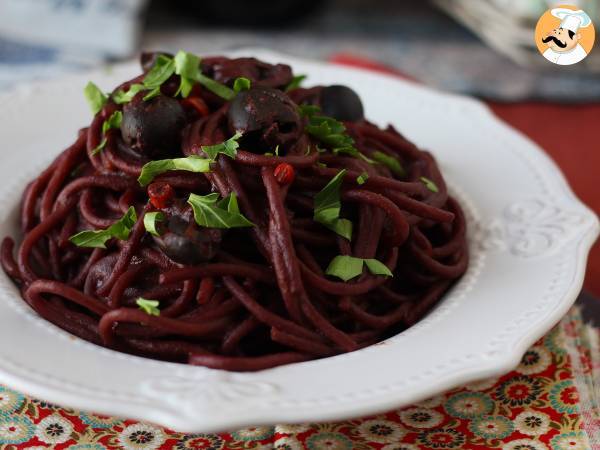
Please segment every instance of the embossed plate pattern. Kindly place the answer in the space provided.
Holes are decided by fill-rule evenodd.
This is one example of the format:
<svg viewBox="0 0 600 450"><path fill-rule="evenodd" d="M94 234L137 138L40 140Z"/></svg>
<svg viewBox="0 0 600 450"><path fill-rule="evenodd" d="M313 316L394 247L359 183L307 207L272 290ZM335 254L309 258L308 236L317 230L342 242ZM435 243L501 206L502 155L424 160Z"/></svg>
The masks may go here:
<svg viewBox="0 0 600 450"><path fill-rule="evenodd" d="M18 291L3 272L0 276L0 382L43 399L84 410L151 421L184 432L212 431L280 422L326 421L374 413L410 403L465 382L502 373L516 365L525 349L547 330L566 312L581 288L587 254L598 233L598 218L575 198L555 165L530 141L499 121L480 102L439 92L387 76L292 58L262 50L245 50L237 54L252 54L271 62L288 61L298 73L308 73L310 84L344 83L356 89L364 100L367 116L380 125L391 122L417 144L435 153L452 191L467 209L471 262L468 273L421 323L383 343L352 353L245 375L154 361L114 352L77 339L39 318L22 301ZM86 125L91 118L80 90L90 78L106 90L137 73L137 65L130 64L41 85L23 87L1 97L0 124L3 146L0 169L1 235L16 235L18 203L23 188L59 151L74 140L78 128Z"/></svg>

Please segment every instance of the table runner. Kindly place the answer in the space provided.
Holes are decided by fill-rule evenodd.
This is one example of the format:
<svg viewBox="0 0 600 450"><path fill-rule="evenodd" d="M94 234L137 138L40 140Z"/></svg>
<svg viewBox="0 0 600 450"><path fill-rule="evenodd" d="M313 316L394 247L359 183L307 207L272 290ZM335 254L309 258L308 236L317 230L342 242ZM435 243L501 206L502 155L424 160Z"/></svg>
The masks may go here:
<svg viewBox="0 0 600 450"><path fill-rule="evenodd" d="M220 434L184 434L150 424L96 415L59 407L24 395L0 385L0 446L3 450L22 449L38 450L43 448L79 450L125 449L130 450L183 449L266 449L293 450L305 448L316 450L376 449L383 450L453 449L554 450L586 450L600 447L600 421L598 397L600 393L600 334L598 330L584 324L578 309L574 307L556 327L530 347L515 370L500 377L475 382L401 409L360 419L338 422L248 428Z"/></svg>

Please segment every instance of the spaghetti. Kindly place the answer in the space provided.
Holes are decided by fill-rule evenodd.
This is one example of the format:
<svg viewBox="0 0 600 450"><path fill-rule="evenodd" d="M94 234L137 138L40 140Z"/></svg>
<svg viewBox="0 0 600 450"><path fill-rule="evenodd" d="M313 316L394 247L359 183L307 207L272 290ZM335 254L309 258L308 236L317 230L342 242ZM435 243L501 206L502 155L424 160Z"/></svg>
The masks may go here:
<svg viewBox="0 0 600 450"><path fill-rule="evenodd" d="M85 91L95 114L90 126L80 131L74 144L65 150L24 190L20 220L23 237L16 251L12 237L2 241L0 257L4 270L20 288L24 299L40 316L84 340L136 355L236 371L251 371L353 351L390 337L419 321L466 270L468 262L464 215L458 202L448 195L446 185L433 157L404 138L391 126L383 130L364 119L361 101L351 89L341 86L302 88L288 65L272 65L250 58L198 58L182 51L175 55L143 54L144 73L106 95L90 84Z"/></svg>

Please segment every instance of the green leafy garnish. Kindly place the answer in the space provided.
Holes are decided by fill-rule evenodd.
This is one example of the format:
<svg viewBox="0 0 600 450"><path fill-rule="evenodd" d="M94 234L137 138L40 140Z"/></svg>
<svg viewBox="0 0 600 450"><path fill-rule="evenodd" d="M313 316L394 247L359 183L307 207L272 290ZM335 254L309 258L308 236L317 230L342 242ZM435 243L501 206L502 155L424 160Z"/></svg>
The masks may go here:
<svg viewBox="0 0 600 450"><path fill-rule="evenodd" d="M74 235L69 238L70 242L80 247L102 248L106 248L105 244L109 239L114 238L121 240L128 240L132 228L137 220L137 216L134 208L132 205L121 219L120 219L107 228L99 230L90 230L82 231Z"/></svg>
<svg viewBox="0 0 600 450"><path fill-rule="evenodd" d="M104 149L107 143L106 133L111 129L116 129L120 128L122 121L122 111L116 111L111 114L111 116L103 122L102 127L102 133L103 137L99 145L91 151L92 156L97 154Z"/></svg>
<svg viewBox="0 0 600 450"><path fill-rule="evenodd" d="M233 90L226 86L200 73L196 81L197 81L207 89L222 98L228 101L233 99L236 94Z"/></svg>
<svg viewBox="0 0 600 450"><path fill-rule="evenodd" d="M385 153L378 151L376 151L371 154L371 158L377 162L387 167L396 175L402 178L406 176L406 172L398 159Z"/></svg>
<svg viewBox="0 0 600 450"><path fill-rule="evenodd" d="M84 89L84 94L87 101L93 114L95 115L102 110L107 101L107 96L99 89L97 85L90 81L87 84Z"/></svg>
<svg viewBox="0 0 600 450"><path fill-rule="evenodd" d="M439 192L438 186L431 180L430 179L423 176L419 179L423 182L426 187L426 188L435 193Z"/></svg>
<svg viewBox="0 0 600 450"><path fill-rule="evenodd" d="M221 143L209 146L202 146L201 148L206 154L210 159L214 160L220 154L224 154L230 158L235 159L239 145L238 141L242 136L241 132L237 131L232 137Z"/></svg>
<svg viewBox="0 0 600 450"><path fill-rule="evenodd" d="M346 133L346 128L342 123L331 117L316 114L321 111L318 106L312 105L300 105L298 109L301 115L308 118L308 123L305 128L308 133L330 148L334 154L347 154L354 157L360 158L372 164L373 161L361 153L354 145L354 139Z"/></svg>
<svg viewBox="0 0 600 450"><path fill-rule="evenodd" d="M326 274L337 277L346 282L362 274L364 264L368 269L373 275L394 276L386 265L374 258L363 259L346 255L337 255L330 263L326 270Z"/></svg>
<svg viewBox="0 0 600 450"><path fill-rule="evenodd" d="M159 87L171 77L175 72L175 60L172 58L165 55L159 55L156 60L153 66L143 79L143 84L146 89L153 89Z"/></svg>
<svg viewBox="0 0 600 450"><path fill-rule="evenodd" d="M339 217L341 209L340 190L346 170L347 169L343 169L334 177L328 183L320 192L316 194L314 201L314 212L313 219L322 224L339 235L351 241L353 224L350 220Z"/></svg>
<svg viewBox="0 0 600 450"><path fill-rule="evenodd" d="M193 155L183 158L168 159L151 161L145 164L142 168L138 181L141 186L146 186L158 175L171 170L179 170L200 173L210 172L210 165L212 160L195 155Z"/></svg>
<svg viewBox="0 0 600 450"><path fill-rule="evenodd" d="M143 222L146 230L151 234L155 236L161 236L157 229L157 222L161 222L165 220L165 216L162 212L156 211L154 212L147 212L144 216Z"/></svg>
<svg viewBox="0 0 600 450"><path fill-rule="evenodd" d="M149 315L160 316L160 310L158 307L160 302L156 300L150 300L139 297L136 301L136 303L140 309Z"/></svg>
<svg viewBox="0 0 600 450"><path fill-rule="evenodd" d="M213 193L203 196L195 194L190 194L188 202L192 207L196 223L201 226L212 228L225 228L248 227L255 225L240 213L236 195L233 191L230 195L219 200L219 194Z"/></svg>
<svg viewBox="0 0 600 450"><path fill-rule="evenodd" d="M179 50L174 58L175 68L175 73L180 76L180 84L175 96L180 94L184 99L188 96L192 88L200 73L200 58L190 53Z"/></svg>
<svg viewBox="0 0 600 450"><path fill-rule="evenodd" d="M293 77L292 81L286 86L285 91L285 92L289 92L290 91L298 88L301 84L307 77L307 75L301 74Z"/></svg>
<svg viewBox="0 0 600 450"><path fill-rule="evenodd" d="M143 84L136 83L131 85L127 91L119 90L112 95L112 98L115 103L120 104L128 103L132 100L135 95L145 89Z"/></svg>
<svg viewBox="0 0 600 450"><path fill-rule="evenodd" d="M240 92L245 90L249 90L251 87L251 82L248 78L242 77L237 77L234 82L233 89L236 94Z"/></svg>
<svg viewBox="0 0 600 450"><path fill-rule="evenodd" d="M356 182L360 185L364 184L367 180L369 177L368 173L365 171L366 172L362 172L356 179Z"/></svg>
<svg viewBox="0 0 600 450"><path fill-rule="evenodd" d="M155 87L146 94L143 98L144 101L147 101L151 99L160 95L161 93L160 87Z"/></svg>

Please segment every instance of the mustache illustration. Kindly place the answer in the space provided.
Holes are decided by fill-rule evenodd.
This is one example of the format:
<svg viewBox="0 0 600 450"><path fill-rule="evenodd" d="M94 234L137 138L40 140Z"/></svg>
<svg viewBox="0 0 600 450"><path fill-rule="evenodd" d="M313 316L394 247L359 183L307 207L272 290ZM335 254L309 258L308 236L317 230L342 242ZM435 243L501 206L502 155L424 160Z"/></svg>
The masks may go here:
<svg viewBox="0 0 600 450"><path fill-rule="evenodd" d="M567 44L563 42L562 42L557 38L554 36L549 36L547 37L542 39L542 42L545 43L550 42L548 41L553 41L557 46L561 48L565 48Z"/></svg>

